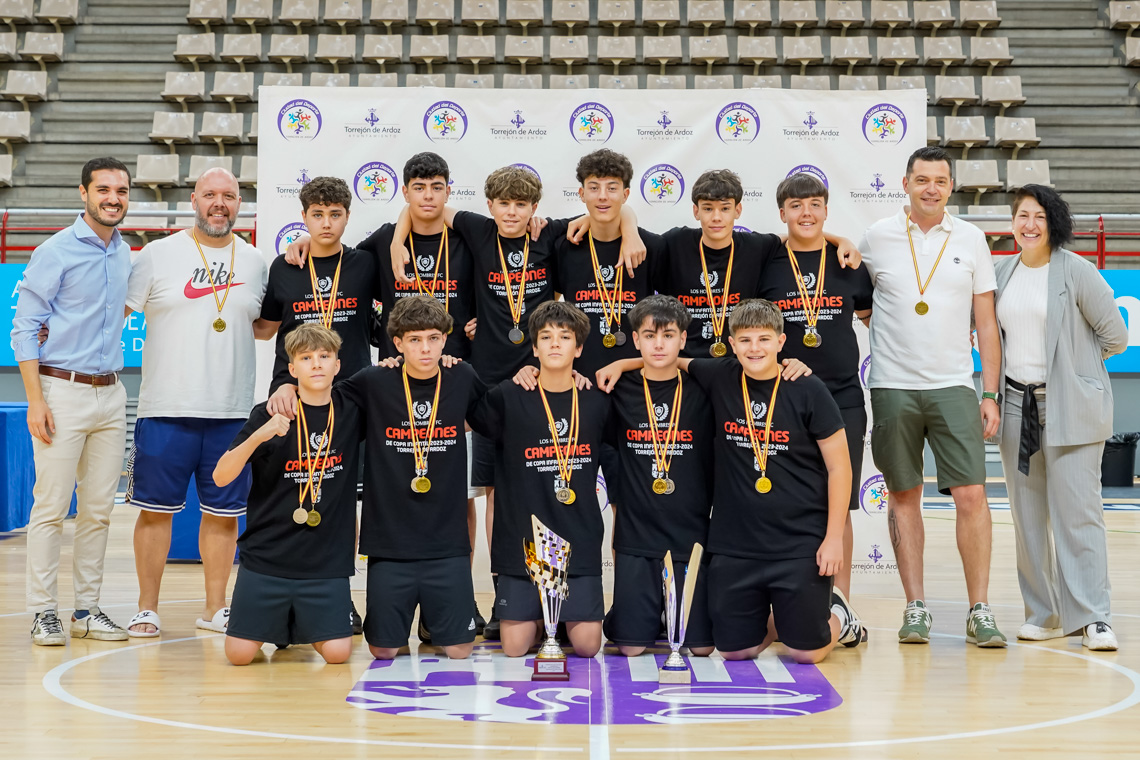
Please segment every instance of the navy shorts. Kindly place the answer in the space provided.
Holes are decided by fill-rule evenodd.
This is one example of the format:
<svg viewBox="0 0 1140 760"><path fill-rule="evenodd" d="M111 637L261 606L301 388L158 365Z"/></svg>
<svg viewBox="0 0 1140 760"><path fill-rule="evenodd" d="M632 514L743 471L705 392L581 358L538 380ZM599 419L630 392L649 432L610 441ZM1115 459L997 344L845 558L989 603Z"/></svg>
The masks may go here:
<svg viewBox="0 0 1140 760"><path fill-rule="evenodd" d="M662 627L662 614L664 610L664 593L662 579L663 559L617 553L615 560L615 570L613 604L604 621L603 632L607 639L619 645L632 646L653 646ZM697 575L693 601L683 644L689 647L705 647L713 645L707 594L708 564L707 555ZM674 562L678 610L678 629L680 624L680 604L686 575L687 563Z"/></svg>
<svg viewBox="0 0 1140 760"><path fill-rule="evenodd" d="M840 410L844 423L852 471L852 492L848 510L860 510L859 492L862 481L862 467L864 456L868 417L865 406L845 408Z"/></svg>
<svg viewBox="0 0 1140 760"><path fill-rule="evenodd" d="M499 574L495 606L495 613L499 620L522 621L543 620L543 615L538 589L529 577ZM575 576L568 579L568 594L561 607L559 622L601 621L604 617L604 603L600 576Z"/></svg>
<svg viewBox="0 0 1140 760"><path fill-rule="evenodd" d="M280 644L306 644L352 637L352 604L349 578L317 579L289 579L257 573L240 566L232 595L227 635L247 640Z"/></svg>
<svg viewBox="0 0 1140 760"><path fill-rule="evenodd" d="M399 561L370 558L368 565L368 585L366 614L364 620L364 635L369 644L383 648L407 647L415 608L419 605L423 622L431 633L432 644L436 646L451 646L473 642L475 638L474 597L469 556L463 556L436 559Z"/></svg>
<svg viewBox="0 0 1140 760"><path fill-rule="evenodd" d="M472 431L470 476L469 481L470 488L493 488L495 484L496 448L498 444L495 440L488 438Z"/></svg>
<svg viewBox="0 0 1140 760"><path fill-rule="evenodd" d="M218 461L226 452L247 420L240 419L173 418L148 417L136 420L133 444L127 462L128 483L125 502L146 511L173 514L184 509L190 478L194 476L201 512L224 517L236 517L244 514L252 479L248 463L237 478L223 488L214 483L213 472Z"/></svg>

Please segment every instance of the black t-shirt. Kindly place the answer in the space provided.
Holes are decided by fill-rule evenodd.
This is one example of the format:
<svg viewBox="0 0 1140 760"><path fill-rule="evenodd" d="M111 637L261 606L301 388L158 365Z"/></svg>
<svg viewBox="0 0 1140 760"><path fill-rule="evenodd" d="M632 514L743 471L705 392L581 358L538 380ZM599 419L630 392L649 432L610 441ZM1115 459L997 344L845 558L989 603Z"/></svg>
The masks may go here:
<svg viewBox="0 0 1140 760"><path fill-rule="evenodd" d="M812 376L780 384L773 416L766 474L771 481L771 491L760 495L753 486L761 474L750 442L741 388L741 367L734 357L695 360L688 365L690 374L704 388L712 403L716 423L714 505L709 534L709 552L756 559L786 559L815 557L826 533L829 507L827 473L818 442L845 428L838 408L823 382ZM747 380L757 441L762 443L768 406L775 380Z"/></svg>
<svg viewBox="0 0 1140 760"><path fill-rule="evenodd" d="M469 420L473 429L485 436L498 440L496 468L495 517L491 551L491 572L520 576L527 574L523 551L523 539L533 540L531 514L536 515L540 521L571 544L570 576L595 576L601 574L601 547L604 531L602 517L596 493L600 449L608 419L610 403L608 395L598 390L579 391L579 434L571 462L572 471L570 486L577 496L573 504L561 504L555 497L555 482L559 477L558 462L546 414L539 391L527 391L507 380L488 391ZM572 391L546 393L563 449L572 408Z"/></svg>
<svg viewBox="0 0 1140 760"><path fill-rule="evenodd" d="M655 494L652 489L653 478L665 476L657 471L641 372L630 372L621 377L612 392L612 409L608 437L619 453L622 502L615 515L614 549L625 554L658 558L671 550L674 560L687 561L694 543L706 544L712 498L713 451L713 424L712 409L705 393L687 374L682 373L682 390L676 442L672 448L668 474L676 486L672 494ZM648 381L658 427L658 440L664 444L678 379L667 381Z"/></svg>
<svg viewBox="0 0 1140 760"><path fill-rule="evenodd" d="M691 312L693 320L688 329L687 343L681 355L696 358L710 357L710 348L715 342L712 315L705 286L699 247L702 233L700 228L678 227L665 233L666 258L656 285L659 292L677 297ZM727 348L729 333L727 319L735 306L742 300L756 297L760 287L761 277L774 253L782 244L777 235L735 231L733 237L735 248L727 311L721 339ZM705 247L705 256L718 316L722 307L730 246L719 249Z"/></svg>
<svg viewBox="0 0 1140 760"><path fill-rule="evenodd" d="M482 379L490 385L512 376L533 357L530 335L525 335L528 314L541 303L555 299L555 267L554 240L565 235L567 223L563 220L554 220L545 228L537 241L530 241L525 278L524 303L518 326L526 338L517 346L508 339L508 332L514 327L498 247L499 239L511 278L511 291L517 299L525 238L498 238L497 227L493 219L471 212L460 211L455 214L453 227L465 240L472 256L474 275L475 304L478 324L471 352L471 361Z"/></svg>
<svg viewBox="0 0 1140 760"><path fill-rule="evenodd" d="M427 475L432 484L428 493L413 493L410 484L416 472L401 368L369 367L341 383L337 388L364 410L367 445L364 492L360 531L360 553L372 557L401 560L430 559L469 555L470 549L467 522L467 451L464 420L486 389L471 366L466 362L442 371L434 435L427 459ZM437 379L423 380L408 377L420 441L425 441Z"/></svg>
<svg viewBox="0 0 1140 760"><path fill-rule="evenodd" d="M626 271L624 275L621 309L621 329L626 337L625 345L606 348L603 344L605 314L590 253L588 238L584 236L581 243L575 244L567 240L564 234L559 237L555 245L558 267L557 288L567 302L581 309L590 320L591 328L584 345L581 357L575 360L575 369L592 380L596 371L616 360L638 356L632 337L632 331L627 314L639 300L655 292L654 273L664 253L663 237L639 228L639 233L647 249L646 259L631 278ZM616 264L620 254L621 237L607 242L594 241L601 275L612 298L616 275Z"/></svg>
<svg viewBox="0 0 1140 760"><path fill-rule="evenodd" d="M241 565L255 572L282 578L313 579L350 577L354 574L357 466L362 416L358 408L334 387L332 399L335 415L331 444L316 506L322 521L315 527L294 523L293 514L298 507L300 487L307 479L305 464L297 459L299 418L293 421L287 434L262 443L251 455L252 483L247 503L246 528L238 540ZM315 456L328 420L329 406L303 406L310 441L309 456ZM254 407L248 420L229 447L234 449L270 420L265 402ZM312 505L306 495L304 506L307 511Z"/></svg>
<svg viewBox="0 0 1140 760"><path fill-rule="evenodd" d="M807 325L802 302L786 247L781 247L765 270L759 296L775 303L783 312L786 341L780 358L797 358L809 366L815 376L824 382L840 408L858 407L864 405L864 396L859 380L859 349L853 325L854 311L872 308L873 287L866 265L853 269L839 267L836 248L828 244L825 253L826 272L817 329L822 342L815 349L804 346L803 339ZM813 301L820 264L820 250L795 253L809 296Z"/></svg>
<svg viewBox="0 0 1140 760"><path fill-rule="evenodd" d="M343 257L331 328L343 339L339 355L341 367L336 379L345 379L372 363L369 338L371 301L379 294L376 256L367 252L344 246L342 253L327 257L313 257L321 297L327 305L337 267ZM297 384L288 371L289 360L284 347L286 337L298 324L319 321L320 313L313 292L308 265L297 267L286 262L284 256L279 256L270 266L267 289L262 305L261 318L281 323L276 339L276 351L270 393L283 383Z"/></svg>
<svg viewBox="0 0 1140 760"><path fill-rule="evenodd" d="M435 297L446 305L453 320L453 329L446 342L444 353L456 357L466 359L470 358L471 342L467 337L463 327L475 316L472 265L470 254L461 236L453 231L448 231L447 260L439 261L443 234L409 236L415 242L405 241L421 280L430 294L435 281ZM387 334L388 318L398 299L421 294L416 282L410 285L396 282L388 265L394 225L389 223L381 226L358 247L376 257L380 286L378 299L382 306L380 317L379 356L384 358L398 354L391 339ZM405 266L405 273L414 280L413 263Z"/></svg>

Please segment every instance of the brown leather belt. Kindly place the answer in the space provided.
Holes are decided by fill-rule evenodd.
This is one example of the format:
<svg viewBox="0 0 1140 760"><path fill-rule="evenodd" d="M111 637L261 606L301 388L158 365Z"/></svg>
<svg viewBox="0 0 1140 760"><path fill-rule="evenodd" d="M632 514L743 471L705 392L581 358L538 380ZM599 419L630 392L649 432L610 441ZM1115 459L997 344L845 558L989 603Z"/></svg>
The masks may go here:
<svg viewBox="0 0 1140 760"><path fill-rule="evenodd" d="M39 365L39 374L55 378L96 386L110 386L118 382L118 373L111 373L95 375L69 371L44 365Z"/></svg>

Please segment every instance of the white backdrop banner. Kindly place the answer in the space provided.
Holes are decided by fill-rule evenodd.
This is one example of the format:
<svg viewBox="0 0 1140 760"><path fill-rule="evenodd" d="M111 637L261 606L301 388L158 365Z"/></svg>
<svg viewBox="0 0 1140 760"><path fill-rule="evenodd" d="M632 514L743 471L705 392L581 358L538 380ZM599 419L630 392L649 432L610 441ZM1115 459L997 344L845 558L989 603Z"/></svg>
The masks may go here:
<svg viewBox="0 0 1140 760"><path fill-rule="evenodd" d="M731 168L741 176L745 188L740 226L757 231L782 231L775 199L777 183L795 172L810 172L823 180L830 190L828 229L857 241L868 224L895 211L903 201L902 182L907 156L926 141L926 96L924 91L842 92L772 90L511 90L261 87L259 97L257 243L269 258L278 254L304 230L297 196L302 185L316 175L341 176L355 194L345 241L355 244L384 223L394 221L402 207L402 166L415 152L434 151L447 160L451 169L452 206L486 213L483 180L494 169L512 163L533 170L543 180L544 196L538 212L556 219L585 212L578 198L574 167L581 156L604 146L629 156L635 169L629 203L643 227L659 231L694 222L688 193L699 174L711 168ZM892 572L895 568L886 527L886 491L868 452L860 482L860 511L855 515L855 573ZM866 353L866 331L859 325L860 341ZM269 367L261 366L263 388Z"/></svg>

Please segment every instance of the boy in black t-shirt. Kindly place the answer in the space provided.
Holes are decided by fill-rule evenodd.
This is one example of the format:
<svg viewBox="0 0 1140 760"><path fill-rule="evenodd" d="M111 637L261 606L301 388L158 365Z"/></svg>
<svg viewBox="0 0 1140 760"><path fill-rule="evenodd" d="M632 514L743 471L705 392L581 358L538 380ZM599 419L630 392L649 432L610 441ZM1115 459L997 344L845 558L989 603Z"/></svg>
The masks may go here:
<svg viewBox="0 0 1140 760"><path fill-rule="evenodd" d="M237 666L251 663L265 642L311 644L327 663L344 663L352 651L350 576L354 573L353 554L356 519L356 460L361 428L359 409L331 386L341 364L337 357L342 340L328 328L307 323L290 332L284 343L290 359L288 370L299 384L300 401L295 423L280 414L270 415L264 403L253 408L250 418L216 466L212 477L220 487L234 480L248 461L252 466L252 486L249 494L246 529L238 540L241 562L233 594L225 649L228 660Z"/></svg>
<svg viewBox="0 0 1140 760"><path fill-rule="evenodd" d="M489 391L469 420L474 430L497 441L496 492L496 522L492 536L491 569L498 577L495 611L501 621L502 650L511 658L526 655L542 629L539 593L527 574L522 541L532 535L531 514L570 543L569 595L562 606L561 616L577 656L592 657L600 650L603 613L601 574L602 519L595 493L598 465L597 453L603 438L609 412L609 398L603 393L575 388L573 366L589 331L589 321L581 311L561 301L548 301L530 313L527 326L533 352L540 364L537 392L525 390L507 379Z"/></svg>
<svg viewBox="0 0 1140 760"><path fill-rule="evenodd" d="M663 607L662 558L671 551L677 578L684 579L693 543L706 544L712 498L713 444L712 409L703 391L678 365L679 352L684 345L690 314L676 298L657 294L641 299L629 314L632 342L640 352L644 369L621 376L612 391L611 421L607 437L620 456L621 508L615 511L614 539L615 573L613 605L604 621L604 632L625 656L637 656L656 641ZM714 647L707 605L707 562L699 571L685 643L693 655L708 655Z"/></svg>
<svg viewBox="0 0 1140 760"><path fill-rule="evenodd" d="M682 365L710 396L716 428L713 511L709 532L709 607L716 647L726 659L752 659L775 640L776 632L796 662L819 663L837 643L855 647L861 639L861 626L840 590L832 588L831 578L842 563L842 538L850 492L850 466L841 414L823 382L811 376L783 384L777 356L785 341L781 311L769 301L754 299L742 302L729 318L730 342L736 358L725 361L710 359L679 360ZM623 370L638 365L631 360L621 363Z"/></svg>
<svg viewBox="0 0 1140 760"><path fill-rule="evenodd" d="M368 598L363 630L374 658L392 660L406 644L417 603L434 645L443 648L450 658L466 658L471 652L476 634L469 555L471 550L464 499L467 463L464 421L486 389L468 363L441 369L440 360L453 320L438 300L422 295L401 299L390 314L386 329L405 360L400 368L370 367L337 386L364 410L369 441L359 550L368 556Z"/></svg>
<svg viewBox="0 0 1140 760"><path fill-rule="evenodd" d="M776 200L788 229L787 243L772 259L761 285L759 296L774 303L782 311L787 338L780 356L802 360L812 368L815 377L823 381L839 408L844 422L852 473L852 487L849 510L859 509L858 490L860 484L868 418L859 377L859 349L852 319L869 320L874 289L866 267L840 268L829 262L835 250L825 242L823 231L827 216L828 188L815 176L800 172L779 183ZM849 598L853 544L850 510L844 527L844 562L834 578L835 585Z"/></svg>

